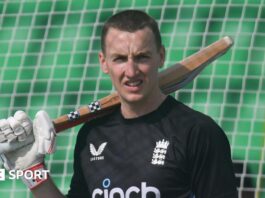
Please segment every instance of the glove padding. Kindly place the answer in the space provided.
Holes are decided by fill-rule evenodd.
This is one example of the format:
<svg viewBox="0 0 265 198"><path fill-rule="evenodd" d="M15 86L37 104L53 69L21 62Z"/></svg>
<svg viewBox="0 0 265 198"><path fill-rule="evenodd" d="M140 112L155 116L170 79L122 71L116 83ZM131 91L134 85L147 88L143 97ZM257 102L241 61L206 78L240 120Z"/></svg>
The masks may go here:
<svg viewBox="0 0 265 198"><path fill-rule="evenodd" d="M18 111L13 115L15 116L0 120L0 159L3 163L5 168L8 170L14 169L15 170L25 170L37 164L44 162L44 158L45 154L49 154L55 152L55 139L56 133L51 120L48 115L45 111L39 111L36 115L33 123L23 111Z"/></svg>

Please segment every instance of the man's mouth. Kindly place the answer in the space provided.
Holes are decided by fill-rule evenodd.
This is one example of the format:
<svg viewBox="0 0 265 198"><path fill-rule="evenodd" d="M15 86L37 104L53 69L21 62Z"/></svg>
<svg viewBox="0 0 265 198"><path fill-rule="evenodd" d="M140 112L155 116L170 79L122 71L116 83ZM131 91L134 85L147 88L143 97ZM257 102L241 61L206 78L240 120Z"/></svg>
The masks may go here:
<svg viewBox="0 0 265 198"><path fill-rule="evenodd" d="M135 81L129 81L125 82L125 85L131 87L136 87L141 85L143 81L141 80L137 80Z"/></svg>

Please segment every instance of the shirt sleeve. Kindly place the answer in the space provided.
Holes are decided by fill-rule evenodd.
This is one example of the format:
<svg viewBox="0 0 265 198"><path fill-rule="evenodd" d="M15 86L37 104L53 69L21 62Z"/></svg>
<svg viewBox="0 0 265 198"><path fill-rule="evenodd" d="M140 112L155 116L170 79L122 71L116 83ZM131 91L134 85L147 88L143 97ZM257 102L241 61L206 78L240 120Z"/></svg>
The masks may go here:
<svg viewBox="0 0 265 198"><path fill-rule="evenodd" d="M85 145L85 142L86 138L84 135L84 127L83 127L78 134L74 152L74 156L73 175L71 181L70 188L67 195L65 196L68 198L90 198L90 194L87 187L83 172L81 167L80 154L82 149Z"/></svg>
<svg viewBox="0 0 265 198"><path fill-rule="evenodd" d="M236 184L230 150L230 146L227 137L223 131L211 118L204 120L197 123L193 127L190 132L188 140L188 148L187 146L188 158L189 169L191 176L191 188L196 198L236 198L237 196Z"/></svg>

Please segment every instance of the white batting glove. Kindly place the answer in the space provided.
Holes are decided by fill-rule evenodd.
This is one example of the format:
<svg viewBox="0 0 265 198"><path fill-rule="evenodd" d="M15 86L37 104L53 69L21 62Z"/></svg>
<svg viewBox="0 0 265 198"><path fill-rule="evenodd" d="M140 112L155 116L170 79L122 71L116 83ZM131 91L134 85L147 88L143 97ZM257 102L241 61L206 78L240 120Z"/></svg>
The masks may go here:
<svg viewBox="0 0 265 198"><path fill-rule="evenodd" d="M0 159L4 165L7 170L24 170L22 171L30 170L34 171L38 169L44 169L44 160L45 154L49 154L55 152L55 138L56 134L51 120L48 115L45 111L39 111L36 115L33 123L23 111L18 111L13 115L15 116L0 120ZM41 180L35 181L36 180L29 181L22 178L23 180L31 189L44 181L45 180Z"/></svg>

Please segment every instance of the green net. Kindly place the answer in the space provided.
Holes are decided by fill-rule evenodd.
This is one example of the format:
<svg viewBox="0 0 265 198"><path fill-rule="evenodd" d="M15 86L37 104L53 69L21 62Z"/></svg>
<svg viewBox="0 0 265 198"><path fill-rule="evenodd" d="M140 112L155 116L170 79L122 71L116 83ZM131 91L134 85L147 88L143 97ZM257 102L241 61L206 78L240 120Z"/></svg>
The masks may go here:
<svg viewBox="0 0 265 198"><path fill-rule="evenodd" d="M100 33L102 25L107 18L114 13L121 10L134 8L146 11L158 21L164 44L167 50L165 67L175 63L224 36L231 36L235 43L231 50L208 67L190 84L174 94L176 98L191 107L209 115L225 130L231 145L231 150L237 178L239 197L250 197L265 198L265 64L265 0L259 0L122 0L31 0L6 0L0 2L0 117L5 118L11 115L17 110L24 110L33 118L36 112L41 109L47 110L52 119L109 94L113 90L109 78L100 71L97 55L100 48ZM63 193L67 192L72 174L73 158L73 151L76 136L79 126L59 134L58 139L57 153L46 157L46 163L56 184ZM0 197L31 197L30 193L20 180L10 180L0 181Z"/></svg>

